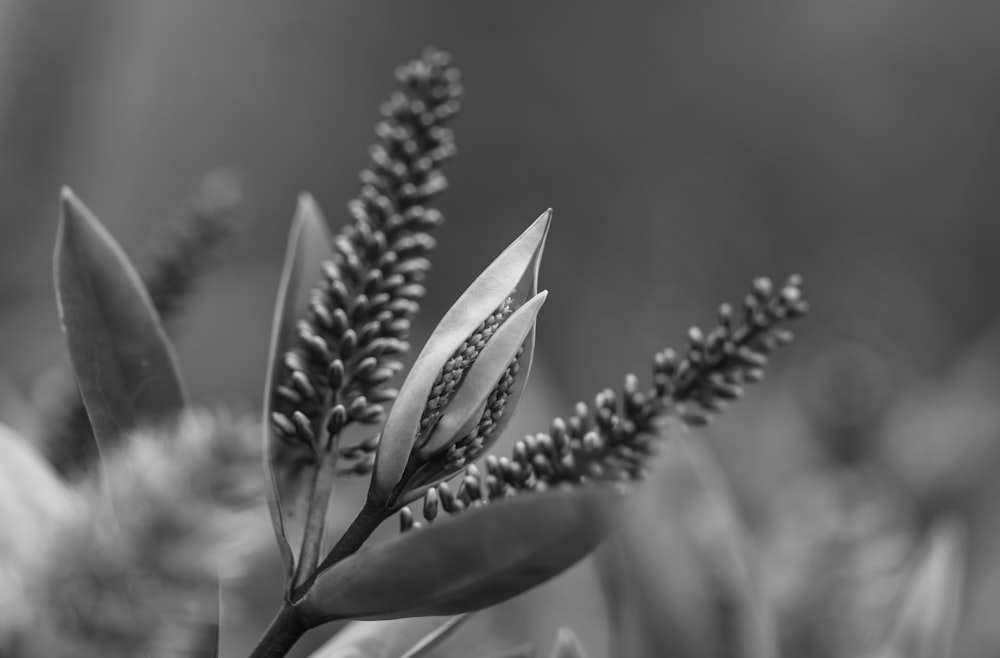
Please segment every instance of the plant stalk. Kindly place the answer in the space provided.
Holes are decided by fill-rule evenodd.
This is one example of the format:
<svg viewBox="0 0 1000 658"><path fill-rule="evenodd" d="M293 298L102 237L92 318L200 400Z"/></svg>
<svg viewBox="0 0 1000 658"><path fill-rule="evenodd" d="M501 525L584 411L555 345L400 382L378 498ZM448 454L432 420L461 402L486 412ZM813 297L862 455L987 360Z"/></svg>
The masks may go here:
<svg viewBox="0 0 1000 658"><path fill-rule="evenodd" d="M318 571L326 569L358 551L365 542L386 517L385 507L380 503L375 503L372 499L368 498L357 516L321 564Z"/></svg>
<svg viewBox="0 0 1000 658"><path fill-rule="evenodd" d="M249 658L284 658L295 644L308 629L302 621L294 607L290 603L285 603L276 615L259 641Z"/></svg>
<svg viewBox="0 0 1000 658"><path fill-rule="evenodd" d="M323 540L326 520L331 495L335 481L339 447L339 434L332 437L329 449L323 457L313 479L312 487L300 555L290 590L293 591L312 578L316 572Z"/></svg>

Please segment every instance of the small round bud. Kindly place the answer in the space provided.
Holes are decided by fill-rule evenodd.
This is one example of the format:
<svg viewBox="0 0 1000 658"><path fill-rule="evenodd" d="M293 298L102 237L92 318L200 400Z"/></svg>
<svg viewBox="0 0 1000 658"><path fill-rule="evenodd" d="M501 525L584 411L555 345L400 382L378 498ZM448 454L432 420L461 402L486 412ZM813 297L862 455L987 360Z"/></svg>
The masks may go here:
<svg viewBox="0 0 1000 658"><path fill-rule="evenodd" d="M403 507L399 513L400 532L404 533L414 529L414 518L411 510L407 507Z"/></svg>
<svg viewBox="0 0 1000 658"><path fill-rule="evenodd" d="M342 359L333 359L330 363L327 373L328 385L335 394L344 385L345 379L345 368Z"/></svg>
<svg viewBox="0 0 1000 658"><path fill-rule="evenodd" d="M438 492L436 488L432 487L426 493L424 498L423 517L429 522L433 522L436 518L438 514L440 501Z"/></svg>

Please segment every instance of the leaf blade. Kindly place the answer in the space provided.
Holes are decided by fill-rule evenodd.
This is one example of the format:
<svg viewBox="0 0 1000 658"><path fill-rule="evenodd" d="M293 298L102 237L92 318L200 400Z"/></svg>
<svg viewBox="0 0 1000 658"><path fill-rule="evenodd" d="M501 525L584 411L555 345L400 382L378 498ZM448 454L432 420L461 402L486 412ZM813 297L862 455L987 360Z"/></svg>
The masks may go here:
<svg viewBox="0 0 1000 658"><path fill-rule="evenodd" d="M622 504L622 494L612 487L596 486L578 490L529 494L471 510L416 531L407 533L357 553L321 573L301 604L304 615L324 620L343 618L371 619L463 613L487 607L534 587L578 561L600 543L610 530Z"/></svg>
<svg viewBox="0 0 1000 658"><path fill-rule="evenodd" d="M455 632L469 616L465 615L448 618L442 623L439 618L413 618L393 620L351 622L342 629L331 639L311 655L310 658L394 658L406 656L417 658L422 654L410 655L411 651L427 641L443 640Z"/></svg>
<svg viewBox="0 0 1000 658"><path fill-rule="evenodd" d="M57 303L72 366L99 446L107 447L120 439L121 435L141 424L158 422L174 416L186 406L186 397L176 359L159 317L138 274L118 244L96 218L68 189L64 189L55 256L55 274Z"/></svg>
<svg viewBox="0 0 1000 658"><path fill-rule="evenodd" d="M281 376L282 357L293 341L295 321L305 309L312 283L319 280L322 263L331 253L331 238L326 221L312 197L302 193L291 227L274 314L263 407L264 470L269 511L278 546L286 572L286 584L293 580L295 564L304 532L304 515L299 507L305 502L300 486L309 480L317 465L303 455L304 451L281 440L272 426L271 415L274 410L275 389Z"/></svg>
<svg viewBox="0 0 1000 658"><path fill-rule="evenodd" d="M696 542L709 575L710 589L728 611L721 621L732 627L725 630L736 636L737 642L730 655L748 658L778 658L778 645L775 622L769 604L765 601L753 565L753 555L742 520L739 516L724 475L710 452L684 432L679 432L672 438L677 442L681 458L692 473L699 487L694 504L701 513L692 514L692 518L703 518L702 526L693 528Z"/></svg>
<svg viewBox="0 0 1000 658"><path fill-rule="evenodd" d="M579 641L574 631L568 627L561 627L558 632L557 639L550 658L587 658L587 655Z"/></svg>
<svg viewBox="0 0 1000 658"><path fill-rule="evenodd" d="M951 648L959 618L963 585L966 536L965 528L954 519L936 522L917 562L914 573L903 586L896 617L882 646L873 654L877 658L934 658L951 655Z"/></svg>

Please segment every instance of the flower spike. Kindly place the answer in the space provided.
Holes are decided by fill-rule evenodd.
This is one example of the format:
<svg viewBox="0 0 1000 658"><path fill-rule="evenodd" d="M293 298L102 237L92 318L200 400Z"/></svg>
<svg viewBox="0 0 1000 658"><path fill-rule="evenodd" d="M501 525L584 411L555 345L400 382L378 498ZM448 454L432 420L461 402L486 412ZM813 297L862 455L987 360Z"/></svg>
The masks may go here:
<svg viewBox="0 0 1000 658"><path fill-rule="evenodd" d="M460 470L467 463L473 461L499 436L520 396L530 368L534 339L534 321L546 293L537 294L537 277L540 260L552 213L547 211L489 265L452 306L433 332L403 384L397 400L386 420L372 478L369 499L391 508L418 497L428 487Z"/></svg>

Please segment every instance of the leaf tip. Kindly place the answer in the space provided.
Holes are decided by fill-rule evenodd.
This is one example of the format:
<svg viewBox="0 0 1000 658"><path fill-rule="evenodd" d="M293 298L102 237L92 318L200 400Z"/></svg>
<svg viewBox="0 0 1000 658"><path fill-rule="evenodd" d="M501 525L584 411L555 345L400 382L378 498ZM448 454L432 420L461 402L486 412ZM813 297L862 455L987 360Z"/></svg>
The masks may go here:
<svg viewBox="0 0 1000 658"><path fill-rule="evenodd" d="M60 191L60 195L62 203L66 204L78 201L77 200L76 195L68 185L63 185Z"/></svg>
<svg viewBox="0 0 1000 658"><path fill-rule="evenodd" d="M297 197L297 213L312 212L318 211L318 204L313 195L306 191L301 191Z"/></svg>
<svg viewBox="0 0 1000 658"><path fill-rule="evenodd" d="M78 228L82 228L87 231L99 235L106 240L111 240L110 235L105 235L107 231L93 213L68 186L63 186L60 193L60 211L59 232L57 246L67 236L67 232L71 232Z"/></svg>
<svg viewBox="0 0 1000 658"><path fill-rule="evenodd" d="M585 658L585 654L582 646L577 636L573 630L566 626L561 626L558 631L556 642L550 658Z"/></svg>

